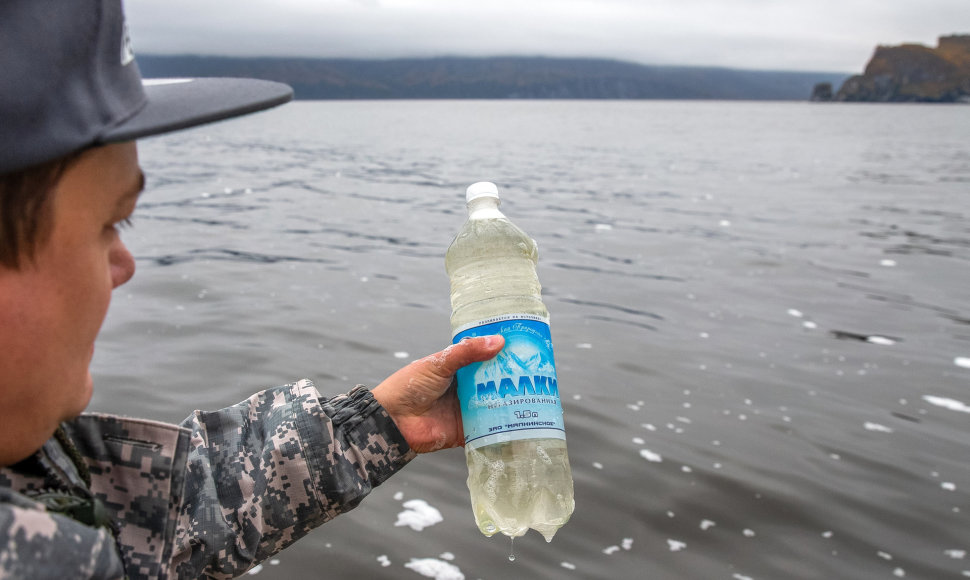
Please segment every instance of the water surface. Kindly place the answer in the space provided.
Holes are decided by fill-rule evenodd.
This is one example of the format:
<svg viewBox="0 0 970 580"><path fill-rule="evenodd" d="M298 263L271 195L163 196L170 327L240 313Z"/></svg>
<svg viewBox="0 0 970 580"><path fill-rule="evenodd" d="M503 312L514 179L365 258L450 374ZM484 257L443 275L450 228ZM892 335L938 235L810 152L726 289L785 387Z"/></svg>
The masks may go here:
<svg viewBox="0 0 970 580"><path fill-rule="evenodd" d="M139 150L150 181L127 237L139 272L116 296L95 354L95 409L178 422L195 408L218 409L258 390L309 376L326 395L377 383L406 362L445 347L450 338L445 249L464 218L463 188L480 179L499 183L507 215L538 241L545 299L550 310L577 502L576 514L548 546L535 532L517 540L512 563L507 539L481 537L470 514L461 450L423 456L372 494L357 510L326 525L258 570L260 578L588 578L808 579L855 578L954 578L970 576L970 207L970 116L966 107L713 102L399 101L391 102L297 102L268 113L142 142Z"/></svg>

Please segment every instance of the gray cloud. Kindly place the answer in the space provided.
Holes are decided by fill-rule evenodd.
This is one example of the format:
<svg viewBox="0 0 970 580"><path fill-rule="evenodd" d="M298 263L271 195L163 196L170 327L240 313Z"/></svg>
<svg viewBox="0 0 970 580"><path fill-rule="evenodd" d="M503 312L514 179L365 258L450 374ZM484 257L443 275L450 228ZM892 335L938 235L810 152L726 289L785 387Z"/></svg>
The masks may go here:
<svg viewBox="0 0 970 580"><path fill-rule="evenodd" d="M965 0L739 0L492 0L488 2L459 0L163 0L134 0L125 4L138 52L379 58L454 55L530 55L607 57L652 64L708 65L763 69L861 71L876 45L915 42L933 45L939 35L970 31L970 10Z"/></svg>

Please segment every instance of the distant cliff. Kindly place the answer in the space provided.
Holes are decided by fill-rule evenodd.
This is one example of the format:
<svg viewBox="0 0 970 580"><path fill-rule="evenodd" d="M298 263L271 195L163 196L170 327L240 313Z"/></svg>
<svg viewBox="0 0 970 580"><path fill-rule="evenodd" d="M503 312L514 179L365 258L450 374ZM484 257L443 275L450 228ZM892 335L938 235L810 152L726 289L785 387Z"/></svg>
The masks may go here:
<svg viewBox="0 0 970 580"><path fill-rule="evenodd" d="M970 35L940 36L937 48L916 44L904 44L900 46L878 46L862 75L854 76L845 81L833 99L837 101L860 102L970 102Z"/></svg>
<svg viewBox="0 0 970 580"><path fill-rule="evenodd" d="M378 60L287 58L238 58L203 56L174 56L140 55L138 61L144 77L210 76L240 76L282 81L294 87L297 99L598 99L712 99L735 100L803 100L816 82L842 83L846 74L775 71L758 71L722 68L654 66L604 59L519 57L469 58L460 57Z"/></svg>

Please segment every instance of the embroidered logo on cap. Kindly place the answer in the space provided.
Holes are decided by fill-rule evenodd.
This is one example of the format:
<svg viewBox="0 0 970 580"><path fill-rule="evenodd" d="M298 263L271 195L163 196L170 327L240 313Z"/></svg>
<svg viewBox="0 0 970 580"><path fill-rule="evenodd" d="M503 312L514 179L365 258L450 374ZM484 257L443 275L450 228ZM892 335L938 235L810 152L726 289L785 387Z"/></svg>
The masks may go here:
<svg viewBox="0 0 970 580"><path fill-rule="evenodd" d="M135 58L128 27L127 22L124 22L122 35L121 50L121 63L123 67L131 63Z"/></svg>

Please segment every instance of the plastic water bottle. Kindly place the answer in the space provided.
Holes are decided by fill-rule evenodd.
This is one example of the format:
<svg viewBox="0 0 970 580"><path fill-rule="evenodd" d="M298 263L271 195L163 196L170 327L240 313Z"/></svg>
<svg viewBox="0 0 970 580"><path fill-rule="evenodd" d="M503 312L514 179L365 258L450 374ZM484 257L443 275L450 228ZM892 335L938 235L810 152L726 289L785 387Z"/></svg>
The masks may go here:
<svg viewBox="0 0 970 580"><path fill-rule="evenodd" d="M458 391L465 433L465 451L469 473L467 482L477 526L487 537L499 532L514 538L534 528L550 542L558 529L567 522L574 509L573 484L567 453L564 426L546 307L541 300L541 289L536 272L537 243L507 219L499 209L500 200L496 186L485 181L468 186L466 194L468 218L446 253L446 268L451 281L452 329L455 344L464 337L503 334L506 347L492 360L467 366L458 372Z"/></svg>

